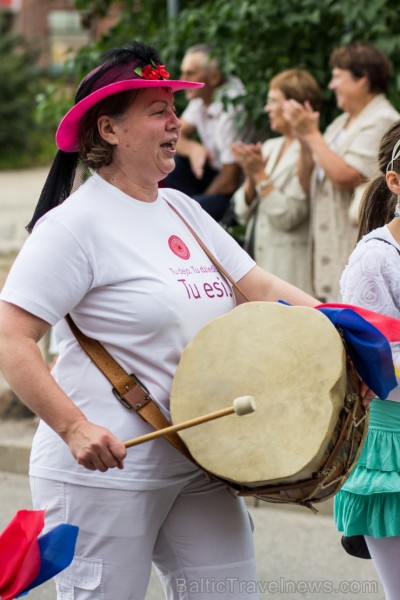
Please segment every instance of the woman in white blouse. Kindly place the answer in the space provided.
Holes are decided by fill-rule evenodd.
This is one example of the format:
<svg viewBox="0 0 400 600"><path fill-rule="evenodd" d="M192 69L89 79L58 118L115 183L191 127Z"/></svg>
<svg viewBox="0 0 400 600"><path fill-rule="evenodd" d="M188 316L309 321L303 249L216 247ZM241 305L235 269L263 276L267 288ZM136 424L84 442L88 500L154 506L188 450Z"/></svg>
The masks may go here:
<svg viewBox="0 0 400 600"><path fill-rule="evenodd" d="M357 227L353 220L354 211L352 205L360 185L378 173L376 161L379 143L385 131L400 115L385 97L390 81L390 67L387 59L380 50L368 44L356 43L335 48L330 59L332 75L328 88L335 93L337 105L342 112L329 126L323 135L319 128L319 112L292 99L285 104L285 117L289 119L301 142L301 151L299 165L299 177L304 190L310 195L312 218L312 269L314 294L323 301L336 302L339 295L339 279L348 258L356 243Z"/></svg>
<svg viewBox="0 0 400 600"><path fill-rule="evenodd" d="M339 530L344 532L344 546L358 542L360 537L364 536L370 554L383 584L387 600L393 600L399 598L400 580L400 458L400 388L396 387L385 400L375 399L371 402L370 424L367 438L358 462L342 489L335 498L335 519ZM369 185L363 197L360 214L360 239L339 282L344 303L357 305L391 317L400 318L400 121L398 121L384 134L379 153L379 165L381 173ZM395 363L397 364L396 349L392 349Z"/></svg>
<svg viewBox="0 0 400 600"><path fill-rule="evenodd" d="M308 102L316 111L321 103L322 95L318 84L312 75L302 69L290 69L271 78L265 111L269 115L270 128L281 136L266 141L262 144L245 144L237 141L233 146L233 152L235 159L242 169L245 177L243 184L233 196L234 209L237 220L242 224L246 224L246 248L260 266L280 277L305 290L310 290L310 263L308 255L309 223L309 202L308 197L301 187L297 174L297 164L300 153L300 143L293 135L290 124L283 115L284 102L289 99L294 99L301 104Z"/></svg>

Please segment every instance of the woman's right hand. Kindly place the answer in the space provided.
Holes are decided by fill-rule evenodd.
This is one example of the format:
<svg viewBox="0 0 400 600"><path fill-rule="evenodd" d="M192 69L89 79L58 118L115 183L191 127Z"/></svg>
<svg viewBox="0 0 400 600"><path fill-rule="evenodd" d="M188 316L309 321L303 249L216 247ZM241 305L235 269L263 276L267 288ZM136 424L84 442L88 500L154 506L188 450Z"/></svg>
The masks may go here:
<svg viewBox="0 0 400 600"><path fill-rule="evenodd" d="M93 471L97 470L104 472L111 468L124 469L123 461L126 455L127 451L123 443L117 438L107 429L87 421L84 417L73 424L62 437L67 444L76 461L82 466L89 470Z"/></svg>
<svg viewBox="0 0 400 600"><path fill-rule="evenodd" d="M78 463L90 470L98 470L103 472L116 467L122 469L126 451L124 444L106 429L89 422L81 411L63 391L49 371L37 343L49 329L50 325L38 317L8 302L0 301L0 361L1 371L19 398L66 442Z"/></svg>
<svg viewBox="0 0 400 600"><path fill-rule="evenodd" d="M309 102L305 102L304 105L292 99L284 101L283 114L285 119L291 125L292 133L299 138L303 138L308 135L319 132L319 112L313 110L312 106Z"/></svg>

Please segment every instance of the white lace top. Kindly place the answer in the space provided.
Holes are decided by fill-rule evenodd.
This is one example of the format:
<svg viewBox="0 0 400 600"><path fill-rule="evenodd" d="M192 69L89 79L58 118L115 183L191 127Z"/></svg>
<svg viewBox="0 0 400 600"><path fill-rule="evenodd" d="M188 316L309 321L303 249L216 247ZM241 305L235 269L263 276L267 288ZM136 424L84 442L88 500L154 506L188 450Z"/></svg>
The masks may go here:
<svg viewBox="0 0 400 600"><path fill-rule="evenodd" d="M396 318L400 318L400 255L396 249L400 250L400 246L395 240L386 226L374 230L362 238L352 253L340 281L340 290L343 303L357 305L376 312ZM388 399L400 401L400 387L391 392ZM382 238L391 244L379 240L370 238Z"/></svg>
<svg viewBox="0 0 400 600"><path fill-rule="evenodd" d="M400 247L391 234L386 226L373 230L363 237L354 250L340 280L340 289L343 302L360 306L391 317L400 318L400 256L396 249L400 251ZM381 238L387 240L390 244L374 239L370 238Z"/></svg>

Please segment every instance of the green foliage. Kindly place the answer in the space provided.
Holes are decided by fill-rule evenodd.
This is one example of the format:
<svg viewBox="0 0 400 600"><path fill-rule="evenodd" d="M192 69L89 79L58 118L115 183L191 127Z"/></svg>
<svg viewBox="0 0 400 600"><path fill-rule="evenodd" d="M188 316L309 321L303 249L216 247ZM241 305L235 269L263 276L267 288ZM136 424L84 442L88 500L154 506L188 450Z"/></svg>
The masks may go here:
<svg viewBox="0 0 400 600"><path fill-rule="evenodd" d="M180 16L176 19L167 19L167 0L128 0L124 2L120 20L112 32L100 41L96 49L100 50L125 43L134 38L153 44L158 48L172 75L179 77L179 65L186 48L195 43L206 42L215 44L225 73L238 75L245 83L248 93L245 103L253 119L260 125L263 119L262 112L269 81L273 75L286 68L295 67L305 68L314 74L324 91L325 100L322 118L323 127L335 116L336 110L333 95L327 90L330 74L328 62L331 51L341 44L356 41L370 42L382 49L391 60L395 72L399 74L394 80L390 94L393 103L400 108L400 40L398 33L398 7L390 0L282 0L180 0ZM100 0L78 0L80 8L94 12ZM101 0L102 6L111 4L113 0ZM80 56L76 65L80 69Z"/></svg>
<svg viewBox="0 0 400 600"><path fill-rule="evenodd" d="M12 34L3 29L3 24L0 19L0 126L0 168L6 168L18 166L24 166L32 161L32 155L39 155L43 151L47 129L36 124L34 111L35 98L40 88L40 81L36 65L37 55L34 48L27 45L21 37Z"/></svg>
<svg viewBox="0 0 400 600"><path fill-rule="evenodd" d="M321 127L325 127L337 113L334 96L327 88L330 78L329 57L333 49L341 44L356 41L370 42L382 49L391 61L395 75L389 96L395 106L400 109L400 39L398 35L399 11L393 0L264 0L179 0L180 13L177 19L168 18L167 0L79 0L75 0L76 7L87 15L103 16L115 1L121 9L120 19L114 28L97 42L81 49L74 60L68 62L62 79L53 82L39 93L35 84L32 54L24 55L22 51L14 52L15 42L7 41L7 36L0 36L0 118L16 144L26 143L34 106L34 98L38 99L36 128L52 128L52 139L57 124L72 102L77 82L92 68L97 65L99 55L105 50L136 39L152 44L158 49L172 76L180 77L180 63L186 49L193 44L205 42L214 44L224 73L238 75L245 84L248 92L244 102L253 120L260 128L265 127L266 119L262 112L270 79L280 71L293 67L307 68L316 77L324 93L324 104L321 116ZM184 94L176 94L178 112L185 106ZM3 126L0 141L4 144ZM13 61L8 63L10 53Z"/></svg>
<svg viewBox="0 0 400 600"><path fill-rule="evenodd" d="M33 121L32 110L32 93L34 86L35 74L33 70L34 61L30 53L23 50L19 38L4 33L0 38L0 120L2 124L0 131L0 152L8 152L12 147L22 148L26 134Z"/></svg>

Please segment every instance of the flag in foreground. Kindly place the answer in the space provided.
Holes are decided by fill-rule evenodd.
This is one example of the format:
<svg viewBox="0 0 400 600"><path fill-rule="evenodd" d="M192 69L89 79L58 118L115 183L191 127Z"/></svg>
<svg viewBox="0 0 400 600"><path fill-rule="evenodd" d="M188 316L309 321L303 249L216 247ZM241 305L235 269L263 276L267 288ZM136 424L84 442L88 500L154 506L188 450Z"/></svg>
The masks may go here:
<svg viewBox="0 0 400 600"><path fill-rule="evenodd" d="M0 536L0 600L11 600L20 595L25 595L28 591L46 581L69 566L73 558L78 531L78 527L72 525L62 524L56 527L43 536L39 536L44 527L45 510L19 510Z"/></svg>

